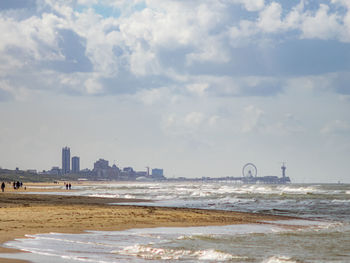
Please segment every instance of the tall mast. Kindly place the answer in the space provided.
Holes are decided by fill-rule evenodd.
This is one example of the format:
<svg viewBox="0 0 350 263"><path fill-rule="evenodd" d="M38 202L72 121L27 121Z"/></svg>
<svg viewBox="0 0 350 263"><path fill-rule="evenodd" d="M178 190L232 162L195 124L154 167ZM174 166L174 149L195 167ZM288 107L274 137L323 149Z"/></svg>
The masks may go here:
<svg viewBox="0 0 350 263"><path fill-rule="evenodd" d="M285 178L286 177L285 173L286 167L284 161L281 168L282 170L282 177Z"/></svg>

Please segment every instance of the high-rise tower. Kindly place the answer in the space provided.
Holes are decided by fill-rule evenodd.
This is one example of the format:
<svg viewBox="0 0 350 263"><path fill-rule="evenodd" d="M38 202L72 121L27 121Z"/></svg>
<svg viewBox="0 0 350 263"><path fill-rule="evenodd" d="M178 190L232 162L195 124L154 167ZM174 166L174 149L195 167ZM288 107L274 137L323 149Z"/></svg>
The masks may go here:
<svg viewBox="0 0 350 263"><path fill-rule="evenodd" d="M72 172L75 173L75 174L80 172L80 158L76 156L72 157Z"/></svg>
<svg viewBox="0 0 350 263"><path fill-rule="evenodd" d="M70 149L69 147L65 147L63 148L62 149L62 174L66 174L70 172Z"/></svg>

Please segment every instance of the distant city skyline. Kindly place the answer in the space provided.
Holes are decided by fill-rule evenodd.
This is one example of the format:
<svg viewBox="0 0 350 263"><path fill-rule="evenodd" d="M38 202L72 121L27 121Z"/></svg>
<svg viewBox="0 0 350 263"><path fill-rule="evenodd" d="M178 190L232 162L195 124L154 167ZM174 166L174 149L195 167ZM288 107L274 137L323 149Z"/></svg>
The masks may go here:
<svg viewBox="0 0 350 263"><path fill-rule="evenodd" d="M164 175L164 169L160 168L152 168L151 173L150 172L150 166L145 167L144 166L145 170L134 170L134 168L129 166L127 167L120 167L116 166L114 159L113 165L110 165L109 161L102 158L100 158L93 163L93 168L91 169L88 168L80 169L80 157L76 156L70 158L71 154L71 148L67 146L62 148L62 157L61 159L62 167L54 166L50 169L39 171L35 169L27 170L29 172L63 177L70 174L75 175L79 175L83 178L93 180L118 180L122 181L147 180L163 180L167 178ZM16 171L20 170L17 166Z"/></svg>
<svg viewBox="0 0 350 263"><path fill-rule="evenodd" d="M28 0L24 1L0 1L0 32L3 37L0 44L0 166L11 169L16 168L46 170L54 166L62 167L60 147L67 145L73 149L72 155L80 157L80 169L89 168L101 158L122 167L132 167L143 172L146 166L164 168L168 177L204 177L239 176L243 165L249 162L255 163L261 176L279 175L281 163L286 162L291 181L303 183L350 182L348 162L350 151L350 3L346 0L295 0L259 0L207 1L146 0L95 1L91 0L51 1Z"/></svg>

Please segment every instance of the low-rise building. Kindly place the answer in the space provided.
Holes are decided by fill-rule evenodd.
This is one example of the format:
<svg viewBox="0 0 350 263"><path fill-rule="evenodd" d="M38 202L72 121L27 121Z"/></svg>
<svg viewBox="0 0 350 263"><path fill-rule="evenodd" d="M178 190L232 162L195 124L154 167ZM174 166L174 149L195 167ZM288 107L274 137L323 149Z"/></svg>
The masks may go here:
<svg viewBox="0 0 350 263"><path fill-rule="evenodd" d="M164 177L164 173L163 169L155 168L153 169L152 170L151 178L155 180L163 180L167 178Z"/></svg>

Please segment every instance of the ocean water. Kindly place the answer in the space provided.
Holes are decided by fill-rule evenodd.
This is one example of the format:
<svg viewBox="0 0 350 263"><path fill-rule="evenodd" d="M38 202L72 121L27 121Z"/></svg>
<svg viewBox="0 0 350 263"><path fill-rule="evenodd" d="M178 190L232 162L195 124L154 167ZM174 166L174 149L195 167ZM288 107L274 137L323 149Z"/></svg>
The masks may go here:
<svg viewBox="0 0 350 263"><path fill-rule="evenodd" d="M228 210L283 215L298 216L301 220L291 220L261 224L181 228L132 229L125 231L103 232L87 232L83 234L68 234L52 233L28 236L24 239L20 239L5 243L7 247L17 248L33 253L18 254L14 257L28 259L35 263L50 262L56 263L69 262L208 262L260 262L264 263L285 262L350 262L350 185L339 184L335 185L243 185L230 182L178 182L146 183L139 182L135 183L115 183L90 186L73 186L78 192L65 192L65 194L76 195L147 199L153 200L153 203L139 203L144 205L170 206Z"/></svg>

